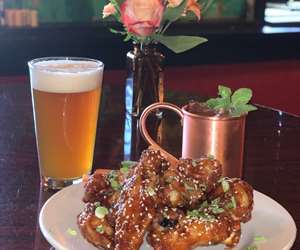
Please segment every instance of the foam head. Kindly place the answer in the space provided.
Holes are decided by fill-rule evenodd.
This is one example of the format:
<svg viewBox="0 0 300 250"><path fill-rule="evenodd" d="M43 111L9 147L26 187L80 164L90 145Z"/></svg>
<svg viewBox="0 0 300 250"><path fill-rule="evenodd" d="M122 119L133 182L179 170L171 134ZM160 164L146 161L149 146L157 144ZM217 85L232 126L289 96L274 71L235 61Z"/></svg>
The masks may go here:
<svg viewBox="0 0 300 250"><path fill-rule="evenodd" d="M33 61L29 63L31 85L34 89L47 92L60 93L74 93L90 91L100 87L102 83L103 71L103 64L97 61L81 60L76 60L60 59L58 60L49 60Z"/></svg>

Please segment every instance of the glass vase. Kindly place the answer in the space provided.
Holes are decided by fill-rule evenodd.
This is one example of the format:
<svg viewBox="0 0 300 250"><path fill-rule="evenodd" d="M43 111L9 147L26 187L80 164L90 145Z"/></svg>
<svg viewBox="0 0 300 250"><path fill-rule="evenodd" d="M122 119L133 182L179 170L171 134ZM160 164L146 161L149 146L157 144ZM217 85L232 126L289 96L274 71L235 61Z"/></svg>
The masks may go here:
<svg viewBox="0 0 300 250"><path fill-rule="evenodd" d="M125 91L125 110L124 143L124 160L138 160L143 149L147 148L147 145L141 137L138 127L139 125L139 117L145 108L155 102L162 102L164 98L163 71L164 55L158 51L156 44L145 45L139 44L133 44L133 50L127 53L127 75ZM150 130L154 138L160 141L162 113L159 111L150 118L151 126Z"/></svg>
<svg viewBox="0 0 300 250"><path fill-rule="evenodd" d="M154 102L163 101L164 97L163 72L163 65L165 57L162 53L158 51L156 44L151 44L147 45L136 43L133 46L133 50L127 53L127 69L128 75L126 83L126 112L130 113L133 117L139 117L144 109L145 108Z"/></svg>

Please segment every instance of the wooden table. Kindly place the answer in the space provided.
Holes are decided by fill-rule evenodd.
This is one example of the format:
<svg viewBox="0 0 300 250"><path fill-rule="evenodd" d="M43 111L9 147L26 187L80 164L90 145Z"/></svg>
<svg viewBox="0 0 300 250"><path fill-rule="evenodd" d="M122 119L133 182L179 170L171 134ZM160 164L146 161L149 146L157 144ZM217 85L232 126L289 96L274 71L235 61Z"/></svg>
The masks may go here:
<svg viewBox="0 0 300 250"><path fill-rule="evenodd" d="M14 84L8 83L0 85L0 174L1 178L0 187L0 250L13 249L19 250L34 249L41 250L50 248L49 244L43 239L39 230L38 221L39 210L51 193L40 191L38 165L34 132L29 83ZM300 187L299 183L300 177L300 118L274 110L260 107L258 111L250 113L247 119L245 157L244 162L244 178L256 189L275 199L289 211L295 220L297 225L300 226ZM94 168L117 168L119 162L125 158L129 158L128 152L124 155L124 95L122 85L104 86L99 126L95 151ZM180 151L180 125L172 115L166 114L167 118L170 122L164 126L163 135L163 142L171 152L178 155ZM186 102L192 96L174 93L168 96L168 100L180 105ZM298 236L293 249L300 249L300 239ZM171 123L177 125L170 127Z"/></svg>

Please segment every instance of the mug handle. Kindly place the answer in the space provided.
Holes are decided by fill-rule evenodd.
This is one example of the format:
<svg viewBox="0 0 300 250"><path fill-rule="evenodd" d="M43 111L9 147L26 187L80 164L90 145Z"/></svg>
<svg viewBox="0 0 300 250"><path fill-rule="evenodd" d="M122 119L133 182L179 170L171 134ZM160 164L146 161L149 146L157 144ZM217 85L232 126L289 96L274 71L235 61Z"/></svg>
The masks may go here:
<svg viewBox="0 0 300 250"><path fill-rule="evenodd" d="M167 109L173 111L179 115L182 120L183 118L183 113L181 109L175 105L170 103L164 102L157 102L147 107L142 113L140 118L139 127L141 135L150 146L150 148L161 151L162 155L172 164L170 165L176 164L178 163L178 159L176 157L169 153L158 145L151 137L148 132L146 126L146 122L148 117L150 113L158 109Z"/></svg>

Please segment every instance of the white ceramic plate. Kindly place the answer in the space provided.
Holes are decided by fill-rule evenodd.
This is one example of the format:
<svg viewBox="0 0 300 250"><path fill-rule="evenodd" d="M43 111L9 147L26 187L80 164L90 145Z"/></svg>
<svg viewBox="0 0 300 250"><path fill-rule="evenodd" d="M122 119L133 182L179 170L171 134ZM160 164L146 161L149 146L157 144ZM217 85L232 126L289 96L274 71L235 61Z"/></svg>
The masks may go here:
<svg viewBox="0 0 300 250"><path fill-rule="evenodd" d="M77 226L76 218L83 208L83 203L80 201L83 196L83 188L82 184L78 184L66 188L53 195L44 205L40 213L39 222L41 230L44 236L52 246L59 250L93 250L98 249L86 241L81 235ZM255 236L264 236L266 240L254 243L259 250L287 250L291 248L296 236L296 228L294 220L288 212L280 205L275 201L267 196L257 191L254 191L254 208L251 221L242 225L242 236L240 242L234 250L245 250L249 246L253 244ZM197 248L203 250L223 250L225 245L219 245L215 246ZM141 250L146 250L153 249L145 243L141 246ZM73 236L68 233L68 229L77 230L77 235Z"/></svg>

